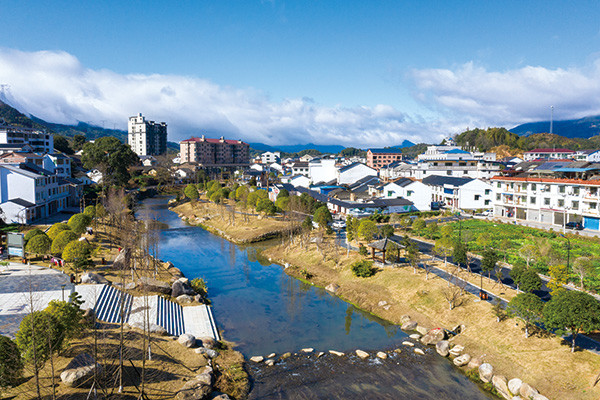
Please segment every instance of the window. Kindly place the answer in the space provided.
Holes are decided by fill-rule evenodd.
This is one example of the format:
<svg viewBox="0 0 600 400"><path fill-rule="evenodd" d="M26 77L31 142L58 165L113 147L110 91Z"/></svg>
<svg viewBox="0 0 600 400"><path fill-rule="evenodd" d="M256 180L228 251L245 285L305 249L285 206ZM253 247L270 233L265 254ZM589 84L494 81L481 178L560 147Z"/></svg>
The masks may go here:
<svg viewBox="0 0 600 400"><path fill-rule="evenodd" d="M560 207L564 207L564 201L563 199L559 199L558 202L558 206Z"/></svg>
<svg viewBox="0 0 600 400"><path fill-rule="evenodd" d="M536 197L530 197L530 204L535 204L536 202Z"/></svg>
<svg viewBox="0 0 600 400"><path fill-rule="evenodd" d="M501 195L500 194L496 194L496 200L499 201L501 200Z"/></svg>
<svg viewBox="0 0 600 400"><path fill-rule="evenodd" d="M573 194L578 196L580 193L580 188L578 187L574 187L573 190Z"/></svg>
<svg viewBox="0 0 600 400"><path fill-rule="evenodd" d="M497 182L497 188L501 188L501 183L499 182Z"/></svg>
<svg viewBox="0 0 600 400"><path fill-rule="evenodd" d="M490 205L490 200L485 200L484 204L487 206Z"/></svg>
<svg viewBox="0 0 600 400"><path fill-rule="evenodd" d="M536 184L531 184L531 190L534 191L536 190Z"/></svg>
<svg viewBox="0 0 600 400"><path fill-rule="evenodd" d="M481 196L479 195L474 195L474 200L477 201L479 200Z"/></svg>
<svg viewBox="0 0 600 400"><path fill-rule="evenodd" d="M410 197L413 193L413 191L409 191L411 190L407 191L407 197Z"/></svg>
<svg viewBox="0 0 600 400"><path fill-rule="evenodd" d="M559 193L565 193L565 186L559 186Z"/></svg>
<svg viewBox="0 0 600 400"><path fill-rule="evenodd" d="M489 195L491 191L490 189L486 189L485 191L485 195Z"/></svg>
<svg viewBox="0 0 600 400"><path fill-rule="evenodd" d="M544 205L546 206L550 206L550 198L544 198Z"/></svg>
<svg viewBox="0 0 600 400"><path fill-rule="evenodd" d="M451 174L452 176L452 171L449 170L445 173L450 176Z"/></svg>
<svg viewBox="0 0 600 400"><path fill-rule="evenodd" d="M572 201L572 207L575 211L576 210L579 208L579 201Z"/></svg>
<svg viewBox="0 0 600 400"><path fill-rule="evenodd" d="M593 202L591 203L590 204L590 209L591 209L595 210L597 207L597 203Z"/></svg>

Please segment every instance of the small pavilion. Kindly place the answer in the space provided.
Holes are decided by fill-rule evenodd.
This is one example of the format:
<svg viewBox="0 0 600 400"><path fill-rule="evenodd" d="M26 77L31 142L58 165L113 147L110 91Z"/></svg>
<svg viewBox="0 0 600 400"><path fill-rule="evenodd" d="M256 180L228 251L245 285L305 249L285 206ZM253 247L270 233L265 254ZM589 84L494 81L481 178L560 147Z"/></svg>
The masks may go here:
<svg viewBox="0 0 600 400"><path fill-rule="evenodd" d="M367 245L371 250L371 254L373 261L379 261L385 264L386 256L387 251L397 251L397 258L401 257L400 256L400 251L406 247L402 243L404 239L400 236L394 234L393 236L378 240Z"/></svg>

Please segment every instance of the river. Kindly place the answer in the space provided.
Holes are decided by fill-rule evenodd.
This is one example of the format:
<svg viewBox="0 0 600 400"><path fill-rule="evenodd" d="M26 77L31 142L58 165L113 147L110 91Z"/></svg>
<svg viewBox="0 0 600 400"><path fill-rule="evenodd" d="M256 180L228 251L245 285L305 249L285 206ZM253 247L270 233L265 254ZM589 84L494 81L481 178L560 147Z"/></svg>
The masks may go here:
<svg viewBox="0 0 600 400"><path fill-rule="evenodd" d="M398 399L488 399L492 397L470 381L448 361L429 349L425 356L419 356L401 344L408 336L397 326L361 310L321 289L287 276L280 265L272 264L260 256L260 249L269 244L242 246L235 245L198 227L192 227L182 222L177 215L167 209L167 198L159 197L145 200L140 205L138 216L155 219L167 225L160 232L159 258L170 261L190 279L201 277L206 281L217 325L223 337L236 345L236 349L248 357L273 353L298 352L303 348L314 348L315 352L333 350L350 353L358 348L369 351L403 348L401 354L391 354L387 361L374 358L360 360L356 356L340 357L329 354L317 359L315 354L310 355L298 354L271 367L249 363L248 371L253 383L250 399L317 399L326 398L355 399L373 398Z"/></svg>

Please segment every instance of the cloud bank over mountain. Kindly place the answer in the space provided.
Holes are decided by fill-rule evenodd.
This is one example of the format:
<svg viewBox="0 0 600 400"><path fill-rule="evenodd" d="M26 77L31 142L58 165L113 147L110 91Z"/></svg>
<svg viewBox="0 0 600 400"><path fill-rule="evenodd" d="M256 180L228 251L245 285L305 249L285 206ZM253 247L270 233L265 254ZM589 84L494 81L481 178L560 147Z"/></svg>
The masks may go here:
<svg viewBox="0 0 600 400"><path fill-rule="evenodd" d="M79 121L112 127L115 122L118 128L126 129L127 117L141 112L150 119L167 122L169 126L169 140L177 141L193 135L219 135L270 144L285 144L306 143L356 145L398 145L405 139L412 141L437 140L447 133L438 128L426 128L422 121L418 121L388 105L379 105L372 107L325 107L305 98L288 99L278 102L272 101L261 91L221 86L206 80L188 76L166 75L119 74L113 71L86 68L74 55L60 51L26 52L3 48L0 52L0 76L3 82L10 85L10 100L21 110L51 122L73 124Z"/></svg>
<svg viewBox="0 0 600 400"><path fill-rule="evenodd" d="M600 113L600 60L597 60L585 68L553 69L536 66L527 66L502 72L490 71L471 62L464 64L453 69L431 69L415 70L410 74L415 84L418 99L428 106L436 106L447 112L469 116L475 120L492 125L502 125L513 126L526 122L550 119L550 106L554 106L554 119L573 119Z"/></svg>
<svg viewBox="0 0 600 400"><path fill-rule="evenodd" d="M468 127L511 126L526 122L548 119L550 105L555 106L555 119L580 117L600 113L600 60L585 68L555 69L528 66L501 72L492 71L471 62L449 69L423 69L410 71L407 78L413 89L413 95L434 118L407 114L390 105L344 107L322 105L309 98L293 98L275 101L258 89L223 86L199 77L161 74L121 74L110 70L86 68L74 55L61 51L26 52L12 49L0 49L0 84L10 85L7 97L10 103L20 109L50 122L72 124L83 122L125 129L127 118L141 112L150 119L169 123L169 140L178 141L193 135L223 136L274 145L308 143L354 146L380 146L400 144L405 139L414 142L437 142L448 135L461 132Z"/></svg>

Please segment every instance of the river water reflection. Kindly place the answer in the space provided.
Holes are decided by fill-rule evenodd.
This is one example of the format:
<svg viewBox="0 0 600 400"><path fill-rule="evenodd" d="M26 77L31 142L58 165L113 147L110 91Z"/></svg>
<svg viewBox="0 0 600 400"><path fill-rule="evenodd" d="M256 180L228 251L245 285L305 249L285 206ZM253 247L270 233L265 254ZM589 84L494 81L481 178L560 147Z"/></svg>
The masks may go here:
<svg viewBox="0 0 600 400"><path fill-rule="evenodd" d="M281 268L260 257L260 246L237 246L198 227L188 226L166 207L167 198L145 199L138 212L138 216L156 219L168 225L160 234L159 258L173 262L188 278L202 277L206 281L217 325L223 336L247 357L273 353L296 352L305 347L314 347L318 352L333 349L341 351L393 349L408 337L399 327L365 312L333 296L323 289L317 288L286 275ZM441 357L430 355L421 360L411 354L386 363L384 375L376 363L367 363L361 368L351 364L353 360L335 360L335 366L323 367L328 373L319 373L317 378L304 383L301 390L290 391L286 382L293 376L301 380L309 377L314 369L309 365L291 360L287 363L282 363L268 371L259 367L250 368L255 384L251 398L325 398L333 387L342 395L341 386L360 388L360 381L364 378L368 393L387 396L370 398L473 398L489 398ZM404 382L409 375L413 385L420 385L414 381L415 376L421 376L423 391L416 397L411 397L393 388L395 382ZM443 378L446 396L440 397L440 383L432 383L431 373ZM365 392L357 390L337 398L364 398ZM291 375L288 367L293 364L297 374ZM320 363L334 362L326 357ZM378 387L385 392L371 391ZM344 369L344 375L334 370Z"/></svg>

